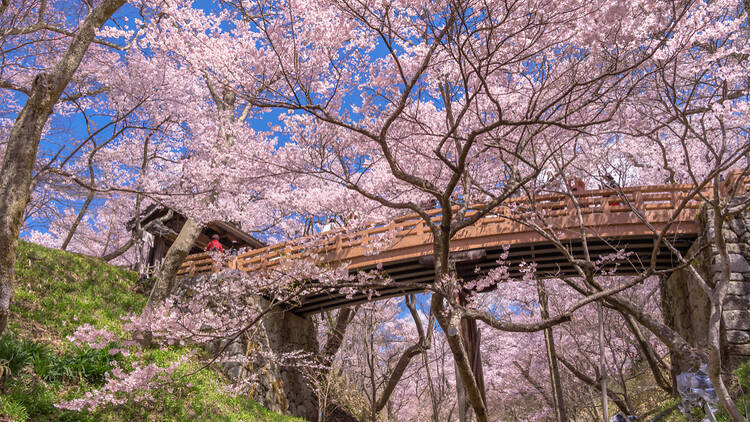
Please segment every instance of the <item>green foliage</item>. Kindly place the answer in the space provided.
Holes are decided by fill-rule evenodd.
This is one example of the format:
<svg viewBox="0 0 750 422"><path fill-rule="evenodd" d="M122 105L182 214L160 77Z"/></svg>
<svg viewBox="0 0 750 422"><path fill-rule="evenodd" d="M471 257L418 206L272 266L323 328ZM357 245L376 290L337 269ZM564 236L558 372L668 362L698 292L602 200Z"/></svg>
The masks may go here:
<svg viewBox="0 0 750 422"><path fill-rule="evenodd" d="M745 392L750 392L750 359L741 364L734 372L740 385Z"/></svg>
<svg viewBox="0 0 750 422"><path fill-rule="evenodd" d="M121 352L114 355L108 354L109 347L104 349L97 349L85 348L66 353L60 356L54 353L50 347L34 341L19 340L14 334L6 334L0 337L0 361L8 362L9 375L19 374L24 367L30 366L35 374L47 382L84 380L91 385L102 385L105 380L105 374L114 367L110 364L115 361L121 362L123 358Z"/></svg>
<svg viewBox="0 0 750 422"><path fill-rule="evenodd" d="M272 412L246 397L232 397L223 390L223 377L215 371L205 370L196 372L200 367L199 363L192 361L181 367L174 375L178 379L186 375L196 373L180 380L167 389L163 389L155 392L153 401L149 404L136 404L119 409L122 420L143 420L159 415L169 415L169 417L156 418L156 420L173 421L217 421L238 422L243 421L286 422L302 422L302 420ZM187 348L175 348L170 350L153 349L146 352L145 359L160 366L164 366L194 351Z"/></svg>
<svg viewBox="0 0 750 422"><path fill-rule="evenodd" d="M153 400L94 412L71 412L55 408L54 404L62 400L81 396L92 389L103 384L113 361L126 370L131 367L133 357L125 357L120 353L109 355L110 348L119 346L114 343L101 350L75 346L63 339L85 323L122 334L122 315L139 311L146 301L134 273L108 265L94 258L44 248L20 241L16 269L16 282L11 310L10 333L0 336L0 363L7 361L9 375L0 379L0 421L136 421L140 420L169 421L255 421L292 422L301 420L271 412L246 397L233 397L223 391L224 379L214 370L204 370L180 380L170 387L154 392ZM147 350L143 358L160 366L166 366L188 354L195 354L195 350L177 347L167 351L155 349ZM196 359L190 360L178 370L177 378L200 369Z"/></svg>
<svg viewBox="0 0 750 422"><path fill-rule="evenodd" d="M740 365L734 372L738 383L735 396L735 402L741 414L747 416L750 412L750 360L747 360ZM730 420L727 414L722 410L716 419L719 421L728 421Z"/></svg>
<svg viewBox="0 0 750 422"><path fill-rule="evenodd" d="M18 403L12 401L8 398L0 394L0 415L8 419L13 422L20 422L28 420L28 415L25 407Z"/></svg>
<svg viewBox="0 0 750 422"><path fill-rule="evenodd" d="M109 265L95 258L45 248L20 241L16 266L16 282L12 307L13 329L25 338L35 338L62 339L69 335L80 325L86 323L121 331L121 315L136 312L146 303L146 297L134 292L138 278L135 273Z"/></svg>
<svg viewBox="0 0 750 422"><path fill-rule="evenodd" d="M0 337L0 378L7 378L19 373L21 369L27 365L32 360L32 352L28 346L28 342L18 342L11 334L5 334Z"/></svg>
<svg viewBox="0 0 750 422"><path fill-rule="evenodd" d="M31 420L55 420L53 415L59 412L53 405L56 399L55 395L62 387L58 384L48 384L41 380L32 373L24 372L10 379L6 384L3 396L9 409L17 409L13 412L17 415L16 420L23 421L28 420L20 416L24 416ZM3 415L9 416L10 411L4 410Z"/></svg>
<svg viewBox="0 0 750 422"><path fill-rule="evenodd" d="M119 353L114 356L109 355L108 348L102 349L91 349L89 348L73 354L67 354L60 357L53 355L51 359L40 359L34 362L34 370L41 378L48 382L61 381L69 381L84 380L89 384L96 386L102 385L105 381L105 374L114 368L111 362L116 361L121 361L123 357Z"/></svg>

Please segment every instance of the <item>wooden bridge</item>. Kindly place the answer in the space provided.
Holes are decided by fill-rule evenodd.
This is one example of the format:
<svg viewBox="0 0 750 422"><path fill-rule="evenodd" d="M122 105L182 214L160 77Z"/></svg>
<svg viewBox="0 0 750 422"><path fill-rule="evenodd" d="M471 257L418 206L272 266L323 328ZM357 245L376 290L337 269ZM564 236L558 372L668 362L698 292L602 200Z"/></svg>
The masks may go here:
<svg viewBox="0 0 750 422"><path fill-rule="evenodd" d="M225 262L229 268L250 271L275 268L283 261L316 256L321 264L347 262L351 272L380 268L394 281L379 292L378 299L420 291L415 285L433 282L434 270L430 259L433 251L432 234L417 214L398 217L386 225L375 226L356 232L337 231L324 233L243 253ZM506 262L512 276L520 276L521 262L536 263L536 273L548 277L575 274L573 266L551 242L531 228L506 216L528 219L533 213L544 216L544 223L552 226L571 254L582 256L582 237L577 208L570 198L561 194L548 194L531 199L524 197L512 198L473 225L458 232L451 242L451 253L471 252L462 254L465 258L456 262L457 271L465 277L483 275L495 266L505 247L510 247ZM590 190L576 194L585 229L588 248L594 260L622 249L630 252L627 261L618 262L617 274L633 274L650 265L655 236L614 190ZM696 215L703 202L693 199L672 219L680 203L696 188L692 185L661 185L623 188L622 193L656 230L662 230L669 221L674 221L667 231L670 239L684 254L697 236ZM295 312L303 315L370 300L364 294L348 298L336 291L306 296ZM217 270L211 256L201 253L188 256L179 271L177 276L191 276ZM667 269L675 265L675 258L662 245L656 258L656 268ZM750 179L744 179L734 196L750 191ZM386 240L387 246L373 253L373 245ZM440 219L441 209L429 211L433 219ZM711 197L711 188L702 192ZM730 178L722 188L729 186Z"/></svg>

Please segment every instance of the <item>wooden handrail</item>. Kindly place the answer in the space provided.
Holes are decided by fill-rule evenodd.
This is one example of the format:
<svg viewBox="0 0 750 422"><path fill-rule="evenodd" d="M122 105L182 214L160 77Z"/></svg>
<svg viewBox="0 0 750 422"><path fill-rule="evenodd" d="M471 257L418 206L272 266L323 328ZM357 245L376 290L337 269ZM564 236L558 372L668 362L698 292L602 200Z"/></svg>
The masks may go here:
<svg viewBox="0 0 750 422"><path fill-rule="evenodd" d="M335 262L337 257L345 256L347 251L359 248L364 251L374 238L389 232L394 232L396 238L411 244L431 242L432 235L418 214L408 214L395 218L386 224L377 224L356 232L348 232L344 229L321 233L245 252L236 256L233 267L246 271L261 268L271 268L277 266L284 258L297 259L311 256L315 254L331 256L326 262ZM544 194L532 198L524 197L510 198L498 208L498 213L489 213L474 225L478 233L486 233L486 226L506 221L501 215L521 215L533 211L544 213L548 218L574 218L577 212L570 197L565 194ZM692 184L672 184L622 188L621 193L641 212L657 212L673 209L695 188ZM606 218L629 214L632 210L623 203L618 191L611 189L599 189L574 193L583 213L587 215L602 215ZM177 274L210 272L212 268L212 259L206 252L188 256ZM680 221L691 221L701 203L694 199L687 204L687 209L692 211L680 216ZM439 208L426 211L435 221L439 220L442 212ZM746 178L745 182L739 184L742 193L750 189L750 178ZM485 205L475 203L466 214L470 216ZM706 189L705 195L712 195L712 189ZM736 176L732 181L737 182Z"/></svg>

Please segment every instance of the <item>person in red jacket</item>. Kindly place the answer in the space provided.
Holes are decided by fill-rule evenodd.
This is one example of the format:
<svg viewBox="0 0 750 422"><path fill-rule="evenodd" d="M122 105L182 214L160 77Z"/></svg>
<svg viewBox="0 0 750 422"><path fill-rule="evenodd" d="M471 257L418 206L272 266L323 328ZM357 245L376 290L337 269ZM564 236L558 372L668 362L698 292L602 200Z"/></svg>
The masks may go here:
<svg viewBox="0 0 750 422"><path fill-rule="evenodd" d="M220 252L223 253L224 249L222 245L219 240L219 238L220 238L218 234L214 234L211 238L212 239L207 245L205 250L207 252L215 250Z"/></svg>

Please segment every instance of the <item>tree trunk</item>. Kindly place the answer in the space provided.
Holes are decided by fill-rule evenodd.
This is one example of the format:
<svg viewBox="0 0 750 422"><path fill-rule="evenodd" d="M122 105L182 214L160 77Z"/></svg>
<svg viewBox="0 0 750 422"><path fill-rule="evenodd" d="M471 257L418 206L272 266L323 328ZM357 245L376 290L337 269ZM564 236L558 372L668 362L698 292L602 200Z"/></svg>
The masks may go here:
<svg viewBox="0 0 750 422"><path fill-rule="evenodd" d="M456 314L450 315L445 311L443 296L437 293L433 293L431 301L431 306L434 311L433 313L446 336L447 341L453 355L460 382L464 386L466 394L466 399L471 405L474 410L477 422L487 422L488 418L487 411L478 386L473 374L468 356L464 347L464 343L460 334L460 320Z"/></svg>
<svg viewBox="0 0 750 422"><path fill-rule="evenodd" d="M598 315L599 323L598 321L599 338L600 366L601 398L603 422L608 422L609 420L608 404L607 385L607 373L605 353L604 342L605 344L604 337L603 304L600 300L598 308Z"/></svg>
<svg viewBox="0 0 750 422"><path fill-rule="evenodd" d="M409 347L402 353L387 382L381 393L381 395L376 402L376 411L379 412L386 406L395 388L402 377L413 357L423 352L422 344L418 343Z"/></svg>
<svg viewBox="0 0 750 422"><path fill-rule="evenodd" d="M660 363L658 356L646 339L632 316L625 314L621 314L625 320L630 330L636 338L640 350L647 362L654 378L658 386L668 394L673 395L674 389L663 375L659 365Z"/></svg>
<svg viewBox="0 0 750 422"><path fill-rule="evenodd" d="M558 365L552 329L551 327L544 330L545 342L548 364L550 372L550 379L552 390L552 394L555 411L556 422L567 422L567 415L565 409L562 389ZM537 279L537 287L542 320L549 320L548 296L542 279Z"/></svg>
<svg viewBox="0 0 750 422"><path fill-rule="evenodd" d="M477 386L481 395L482 399L486 407L486 395L485 391L480 346L480 332L477 326L476 320L472 318L462 318L461 323L461 335L464 342L464 345ZM459 420L462 422L468 422L471 408L466 400L467 396L461 383L457 383L459 408ZM464 306L466 301L462 300Z"/></svg>
<svg viewBox="0 0 750 422"><path fill-rule="evenodd" d="M422 353L423 363L427 377L427 381L429 386L429 390L432 410L431 418L432 422L439 422L438 418L439 414L439 408L437 402L437 398L435 394L431 372L430 370L429 359L427 352L423 351Z"/></svg>
<svg viewBox="0 0 750 422"><path fill-rule="evenodd" d="M628 300L615 295L604 299L606 303L610 305L619 312L630 315L639 323L651 332L664 343L673 352L683 361L688 363L694 367L698 367L700 363L706 361L706 355L690 344L678 333L667 325L651 316Z"/></svg>
<svg viewBox="0 0 750 422"><path fill-rule="evenodd" d="M439 293L433 293L431 299L431 306L430 311L435 317L439 325L445 334L446 340L451 350L456 368L458 393L465 392L465 401L470 404L476 417L476 422L487 422L488 418L486 406L479 386L472 370L471 359L467 352L462 334L462 315L454 310L445 310L445 297ZM455 276L455 267L451 263L449 258L450 246L450 224L451 212L446 212L443 216L443 220L439 231L435 233L433 244L433 250L435 274L435 281L440 281L445 276ZM444 209L451 209L448 205ZM460 296L453 299L460 300ZM461 385L464 390L459 389Z"/></svg>
<svg viewBox="0 0 750 422"><path fill-rule="evenodd" d="M78 68L83 57L94 38L95 31L100 28L126 0L103 0L87 17L78 29L61 59L50 72L43 72L36 75L32 83L31 94L15 121L9 135L0 175L0 333L4 332L7 325L14 278L15 257L22 220L23 213L30 198L30 191L33 168L42 132L55 105Z"/></svg>
<svg viewBox="0 0 750 422"><path fill-rule="evenodd" d="M326 343L322 351L321 355L324 365L330 366L335 356L340 348L348 326L352 318L352 307L344 307L339 310L336 320L335 325L330 329Z"/></svg>
<svg viewBox="0 0 750 422"><path fill-rule="evenodd" d="M119 247L115 250L107 254L103 254L100 258L105 261L110 261L122 255L126 252L133 246L134 242L132 236L128 241Z"/></svg>
<svg viewBox="0 0 750 422"><path fill-rule="evenodd" d="M469 419L471 415L471 408L466 398L466 390L463 384L458 368L457 363L454 362L454 371L456 390L456 403L458 410L458 422L470 422Z"/></svg>
<svg viewBox="0 0 750 422"><path fill-rule="evenodd" d="M161 302L171 293L177 272L180 267L192 248L195 241L201 233L201 226L195 221L191 219L187 219L176 239L167 252L157 274L154 286L147 303L147 307L152 307L153 305Z"/></svg>

